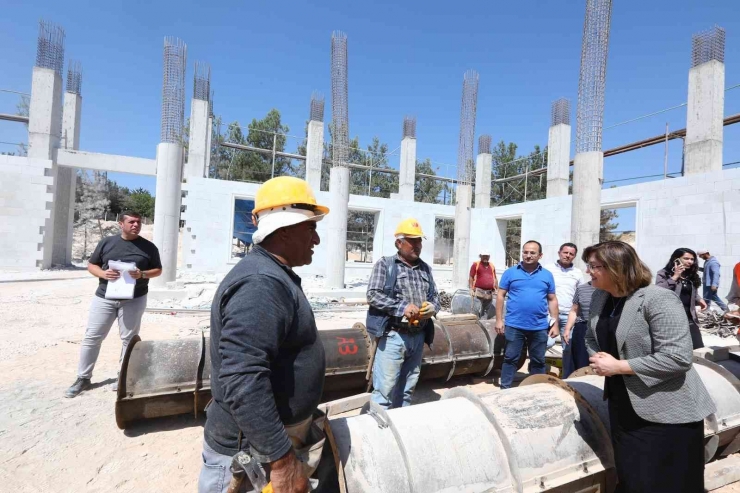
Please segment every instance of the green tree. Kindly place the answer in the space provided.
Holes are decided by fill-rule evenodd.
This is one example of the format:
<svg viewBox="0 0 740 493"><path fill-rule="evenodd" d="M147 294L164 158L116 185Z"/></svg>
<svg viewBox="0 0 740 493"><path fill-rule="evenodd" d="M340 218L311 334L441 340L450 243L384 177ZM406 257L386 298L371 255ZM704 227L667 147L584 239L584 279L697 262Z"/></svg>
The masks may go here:
<svg viewBox="0 0 740 493"><path fill-rule="evenodd" d="M434 168L430 159L428 157L422 161L416 161L416 177L414 189L414 199L416 202L433 203L442 203L445 201L444 197L451 197L451 189L448 183L431 178L418 176L420 174L433 175L437 175L436 171L439 170Z"/></svg>
<svg viewBox="0 0 740 493"><path fill-rule="evenodd" d="M131 192L127 187L121 187L115 182L106 178L107 182L107 193L109 204L109 208L108 210L115 218L124 210L126 201Z"/></svg>
<svg viewBox="0 0 740 493"><path fill-rule="evenodd" d="M237 121L228 125L225 134L218 133L212 140L212 144L216 144L215 154L212 149L212 169L215 155L216 166L212 177L223 179L256 182L264 182L272 177L272 155L264 153L231 149L218 145L223 141L271 150L275 143L275 150L279 152L285 152L286 137L289 127L281 123L280 111L272 109L262 120L253 119L247 128L247 134L243 134L243 129ZM289 175L296 175L289 158L277 156L275 160L274 176ZM220 118L214 123L214 127L220 126Z"/></svg>
<svg viewBox="0 0 740 493"><path fill-rule="evenodd" d="M142 216L150 219L154 217L155 199L148 190L141 188L137 188L130 193L125 202L125 209L141 214Z"/></svg>
<svg viewBox="0 0 740 493"><path fill-rule="evenodd" d="M600 216L600 228L599 241L609 241L618 239L616 234L615 236L612 231L616 230L619 224L612 221L618 217L618 211L615 209L602 209Z"/></svg>
<svg viewBox="0 0 740 493"><path fill-rule="evenodd" d="M517 157L518 146L514 143L506 143L502 141L492 148L492 179L501 179L519 175L546 167L546 161L547 149L542 150L539 146L535 146L533 151L522 157ZM546 197L546 177L544 173L537 176L530 176L525 179L521 178L501 183L494 183L491 188L491 205L504 205L526 201L539 200Z"/></svg>

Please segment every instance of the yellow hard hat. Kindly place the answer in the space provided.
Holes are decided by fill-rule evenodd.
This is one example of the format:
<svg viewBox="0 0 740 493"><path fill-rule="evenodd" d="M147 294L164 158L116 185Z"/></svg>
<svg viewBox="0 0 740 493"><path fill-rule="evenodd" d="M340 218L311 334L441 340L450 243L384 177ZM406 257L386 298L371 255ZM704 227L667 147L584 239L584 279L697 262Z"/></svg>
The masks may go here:
<svg viewBox="0 0 740 493"><path fill-rule="evenodd" d="M400 222L394 234L396 238L402 237L411 238L422 238L426 239L419 223L416 219L412 218L408 218Z"/></svg>
<svg viewBox="0 0 740 493"><path fill-rule="evenodd" d="M317 204L315 196L308 183L304 180L295 177L283 176L268 180L257 190L255 201L255 206L252 212L256 223L259 218L261 212L280 209L285 210L291 207L299 209L311 210L319 214L324 215L329 212L329 208Z"/></svg>

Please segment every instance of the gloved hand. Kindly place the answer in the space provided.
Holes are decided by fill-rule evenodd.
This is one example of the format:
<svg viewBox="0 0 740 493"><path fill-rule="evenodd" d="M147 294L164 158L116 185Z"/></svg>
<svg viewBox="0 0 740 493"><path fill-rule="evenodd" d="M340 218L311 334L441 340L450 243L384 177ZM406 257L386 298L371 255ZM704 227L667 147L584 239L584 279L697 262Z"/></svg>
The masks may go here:
<svg viewBox="0 0 740 493"><path fill-rule="evenodd" d="M422 305L419 314L419 319L425 320L430 318L435 315L436 311L434 304L425 301Z"/></svg>

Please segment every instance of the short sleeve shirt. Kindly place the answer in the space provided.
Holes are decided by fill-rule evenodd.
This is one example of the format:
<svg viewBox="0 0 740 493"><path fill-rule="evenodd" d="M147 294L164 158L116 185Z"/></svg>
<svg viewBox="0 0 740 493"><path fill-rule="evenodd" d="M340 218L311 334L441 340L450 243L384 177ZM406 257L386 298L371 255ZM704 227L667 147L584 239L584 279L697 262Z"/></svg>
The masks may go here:
<svg viewBox="0 0 740 493"><path fill-rule="evenodd" d="M588 322L590 314L590 306L593 293L595 289L590 282L579 284L572 301L572 303L578 305L577 318L577 322Z"/></svg>
<svg viewBox="0 0 740 493"><path fill-rule="evenodd" d="M92 264L98 265L104 270L108 270L108 264L110 260L134 263L139 270L148 270L162 267L158 249L153 243L141 237L131 240L125 240L119 235L104 238L99 242L88 261ZM148 294L149 279L137 279L134 291L134 299ZM104 279L99 279L99 285L95 295L104 299L108 281Z"/></svg>
<svg viewBox="0 0 740 493"><path fill-rule="evenodd" d="M475 287L485 290L493 290L494 266L490 261L487 266L481 262L475 262L471 267L469 275L471 278L475 278Z"/></svg>
<svg viewBox="0 0 740 493"><path fill-rule="evenodd" d="M544 268L539 264L535 270L530 273L525 270L521 263L516 266L510 268L505 271L499 284L500 288L507 291L508 298L506 306L505 325L522 330L542 330L548 328L548 302L547 298L549 294L555 294L555 283L552 273Z"/></svg>
<svg viewBox="0 0 740 493"><path fill-rule="evenodd" d="M545 265L545 268L551 272L555 281L556 287L556 293L558 300L560 314L567 314L570 310L572 305L571 301L575 294L577 287L582 283L583 275L581 270L573 266L566 268L562 267L558 262Z"/></svg>

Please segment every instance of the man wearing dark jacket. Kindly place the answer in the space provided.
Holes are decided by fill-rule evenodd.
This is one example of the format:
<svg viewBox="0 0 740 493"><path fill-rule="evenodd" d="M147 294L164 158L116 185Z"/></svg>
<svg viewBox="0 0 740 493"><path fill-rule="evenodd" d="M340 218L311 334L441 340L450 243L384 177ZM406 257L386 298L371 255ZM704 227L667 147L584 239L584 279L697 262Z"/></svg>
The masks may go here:
<svg viewBox="0 0 740 493"><path fill-rule="evenodd" d="M257 192L253 214L257 229L253 236L254 249L225 276L212 302L210 352L212 368L211 386L213 398L207 409L203 449L203 466L199 481L199 493L226 491L231 477L229 469L233 456L240 450L248 451L267 471L275 493L305 493L308 489L307 471L293 450L304 445L323 390L325 358L311 307L302 290L301 281L292 268L312 263L313 246L320 244L315 225L329 210L317 204L312 191L305 181L291 177L280 177L265 182Z"/></svg>

